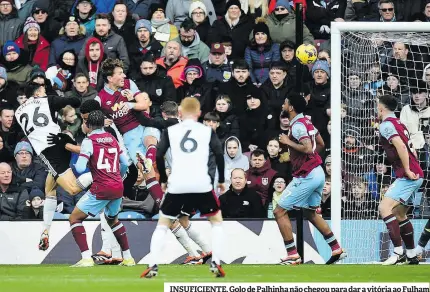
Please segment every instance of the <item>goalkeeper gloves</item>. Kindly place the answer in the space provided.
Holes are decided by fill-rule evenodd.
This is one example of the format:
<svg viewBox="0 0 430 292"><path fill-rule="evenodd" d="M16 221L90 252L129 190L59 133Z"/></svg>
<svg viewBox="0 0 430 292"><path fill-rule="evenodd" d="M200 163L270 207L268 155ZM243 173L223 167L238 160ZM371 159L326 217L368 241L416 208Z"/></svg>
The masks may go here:
<svg viewBox="0 0 430 292"><path fill-rule="evenodd" d="M48 137L47 136L47 141L49 145L65 145L68 143L75 145L77 145L76 141L75 141L68 135L64 133L60 133L56 134L50 133Z"/></svg>

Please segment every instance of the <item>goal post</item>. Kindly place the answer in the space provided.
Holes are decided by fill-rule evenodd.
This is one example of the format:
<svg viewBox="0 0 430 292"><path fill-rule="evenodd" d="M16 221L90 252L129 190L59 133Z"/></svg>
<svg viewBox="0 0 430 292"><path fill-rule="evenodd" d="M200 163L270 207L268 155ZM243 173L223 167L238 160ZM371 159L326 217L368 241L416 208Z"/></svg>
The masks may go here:
<svg viewBox="0 0 430 292"><path fill-rule="evenodd" d="M345 71L342 63L345 59L342 49L342 44L348 41L343 38L350 33L356 33L362 35L371 37L375 34L382 35L383 38L389 39L390 33L397 33L396 37L399 41L403 41L401 33L408 33L420 35L425 35L430 32L430 24L422 22L392 22L388 23L380 22L332 22L331 25L331 159L331 227L335 235L338 239L345 247L347 238L342 232L342 198L343 194L342 185L342 142L343 136L342 127L341 106L343 85L346 79L342 75ZM369 46L366 46L367 42L362 42L361 46L370 53ZM351 259L350 263L359 263L362 259ZM359 62L362 52L357 52L358 58L354 61ZM394 42L391 38L388 42ZM421 232L415 229L415 233ZM427 45L430 46L430 39Z"/></svg>

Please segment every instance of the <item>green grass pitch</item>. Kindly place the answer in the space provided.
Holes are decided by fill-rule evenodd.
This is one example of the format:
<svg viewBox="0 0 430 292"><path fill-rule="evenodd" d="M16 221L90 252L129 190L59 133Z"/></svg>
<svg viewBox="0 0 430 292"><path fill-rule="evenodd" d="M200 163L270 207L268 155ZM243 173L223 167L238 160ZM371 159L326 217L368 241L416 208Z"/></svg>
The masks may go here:
<svg viewBox="0 0 430 292"><path fill-rule="evenodd" d="M207 265L199 266L162 265L159 269L159 275L151 279L141 279L140 275L146 266L140 265L133 267L107 266L96 266L92 268L70 268L65 265L31 265L27 266L0 266L0 292L7 292L70 292L102 291L107 292L130 292L163 291L163 282L430 282L430 265L408 266L390 266L386 267L375 265L335 265L331 266L317 265L286 266L268 265L223 265L226 272L226 278L216 280L210 272Z"/></svg>

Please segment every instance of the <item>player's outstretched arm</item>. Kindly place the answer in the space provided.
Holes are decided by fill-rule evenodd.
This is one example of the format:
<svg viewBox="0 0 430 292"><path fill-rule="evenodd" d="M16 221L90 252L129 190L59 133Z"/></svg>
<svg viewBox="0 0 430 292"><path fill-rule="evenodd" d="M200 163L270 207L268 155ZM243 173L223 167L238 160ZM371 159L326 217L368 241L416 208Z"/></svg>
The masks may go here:
<svg viewBox="0 0 430 292"><path fill-rule="evenodd" d="M166 153L170 146L170 142L167 130L163 132L161 136L160 141L157 146L156 160L158 171L159 169L160 177L160 183L166 183L167 181L167 177L164 157Z"/></svg>
<svg viewBox="0 0 430 292"><path fill-rule="evenodd" d="M65 150L72 152L73 153L79 154L80 152L81 147L80 146L69 143L65 144Z"/></svg>
<svg viewBox="0 0 430 292"><path fill-rule="evenodd" d="M147 108L147 106L144 100L145 97L147 97L149 98L148 94L145 92L141 92L134 96L134 100L136 101L133 105L132 109L136 111L140 111L148 109Z"/></svg>
<svg viewBox="0 0 430 292"><path fill-rule="evenodd" d="M166 122L163 118L157 117L152 119L148 117L141 113L134 113L136 117L141 125L147 127L151 127L156 128L160 130L166 129L168 126Z"/></svg>

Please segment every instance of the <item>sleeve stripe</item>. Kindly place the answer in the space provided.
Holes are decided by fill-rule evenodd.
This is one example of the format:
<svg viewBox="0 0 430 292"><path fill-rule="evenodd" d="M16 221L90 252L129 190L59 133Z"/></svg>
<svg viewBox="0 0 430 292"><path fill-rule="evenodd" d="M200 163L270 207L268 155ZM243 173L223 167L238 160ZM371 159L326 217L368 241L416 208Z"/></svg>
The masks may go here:
<svg viewBox="0 0 430 292"><path fill-rule="evenodd" d="M82 153L81 153L78 155L86 158L89 160L90 158L91 157L86 154Z"/></svg>

